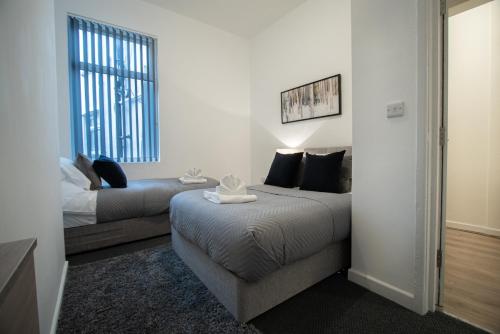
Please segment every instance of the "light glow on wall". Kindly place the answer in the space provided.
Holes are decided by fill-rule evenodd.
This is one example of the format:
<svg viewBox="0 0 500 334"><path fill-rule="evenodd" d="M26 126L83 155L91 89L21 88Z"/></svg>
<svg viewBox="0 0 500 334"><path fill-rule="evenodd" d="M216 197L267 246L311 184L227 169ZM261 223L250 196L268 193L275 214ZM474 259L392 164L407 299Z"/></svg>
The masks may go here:
<svg viewBox="0 0 500 334"><path fill-rule="evenodd" d="M275 137L281 142L288 148L297 148L301 146L316 133L316 131L325 123L322 121L308 122L301 122L292 124L282 125L272 131Z"/></svg>

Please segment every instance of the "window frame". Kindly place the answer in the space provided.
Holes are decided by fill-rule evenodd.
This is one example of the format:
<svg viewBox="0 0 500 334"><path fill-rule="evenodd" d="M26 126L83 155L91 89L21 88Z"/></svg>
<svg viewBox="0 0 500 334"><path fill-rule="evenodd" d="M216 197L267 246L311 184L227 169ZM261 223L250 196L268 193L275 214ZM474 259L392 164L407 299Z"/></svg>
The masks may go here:
<svg viewBox="0 0 500 334"><path fill-rule="evenodd" d="M68 72L70 95L71 146L74 158L78 153L85 153L92 159L96 159L101 155L106 155L122 163L152 163L160 161L160 133L158 59L158 39L151 35L125 28L72 14L67 15L68 42ZM118 83L121 88L117 89ZM105 129L101 130L103 124Z"/></svg>

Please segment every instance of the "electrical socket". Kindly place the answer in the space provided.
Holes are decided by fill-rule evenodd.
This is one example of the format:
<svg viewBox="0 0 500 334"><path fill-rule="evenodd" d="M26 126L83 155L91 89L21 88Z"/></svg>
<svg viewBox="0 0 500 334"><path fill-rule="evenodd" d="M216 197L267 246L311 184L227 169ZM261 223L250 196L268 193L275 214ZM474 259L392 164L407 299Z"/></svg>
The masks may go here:
<svg viewBox="0 0 500 334"><path fill-rule="evenodd" d="M404 115L405 111L405 107L404 102L396 102L387 105L387 118L401 117Z"/></svg>

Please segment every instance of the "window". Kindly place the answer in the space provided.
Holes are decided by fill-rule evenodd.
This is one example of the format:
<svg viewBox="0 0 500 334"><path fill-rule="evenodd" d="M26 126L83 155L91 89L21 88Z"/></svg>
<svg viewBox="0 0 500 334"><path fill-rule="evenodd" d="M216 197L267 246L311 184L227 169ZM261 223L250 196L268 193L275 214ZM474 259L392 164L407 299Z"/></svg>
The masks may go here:
<svg viewBox="0 0 500 334"><path fill-rule="evenodd" d="M121 162L138 162L159 161L158 130L156 56L156 40L150 37L77 17L69 16L68 21L68 38L72 139L73 153L82 152L94 160L102 154Z"/></svg>

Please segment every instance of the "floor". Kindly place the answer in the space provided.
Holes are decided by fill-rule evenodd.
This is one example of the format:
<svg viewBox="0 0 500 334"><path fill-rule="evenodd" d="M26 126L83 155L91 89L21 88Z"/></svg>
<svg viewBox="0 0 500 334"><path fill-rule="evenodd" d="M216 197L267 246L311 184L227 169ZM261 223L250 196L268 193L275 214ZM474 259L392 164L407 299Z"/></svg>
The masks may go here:
<svg viewBox="0 0 500 334"><path fill-rule="evenodd" d="M500 334L500 238L447 228L446 237L445 260L444 311L448 313L492 331Z"/></svg>
<svg viewBox="0 0 500 334"><path fill-rule="evenodd" d="M243 334L302 333L482 333L480 330L439 312L421 316L406 309L347 280L345 273L335 274L256 318L246 325L238 323L175 254L171 247L170 237L162 237L74 256L68 258L70 264L58 326L58 333L239 333Z"/></svg>
<svg viewBox="0 0 500 334"><path fill-rule="evenodd" d="M170 239L170 235L166 235L164 236L156 237L134 242L131 242L116 246L88 252L72 255L67 256L66 260L69 262L69 266L80 265L114 257L125 254L157 246L166 244Z"/></svg>

